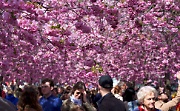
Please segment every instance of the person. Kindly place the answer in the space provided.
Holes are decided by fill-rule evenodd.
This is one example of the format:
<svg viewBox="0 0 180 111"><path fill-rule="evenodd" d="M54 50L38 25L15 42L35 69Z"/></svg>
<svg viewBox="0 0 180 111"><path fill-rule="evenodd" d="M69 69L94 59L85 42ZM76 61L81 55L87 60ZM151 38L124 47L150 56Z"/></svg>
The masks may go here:
<svg viewBox="0 0 180 111"><path fill-rule="evenodd" d="M124 99L123 100L127 108L127 111L133 111L134 109L138 107L138 101L136 99L136 93L134 88L130 87L129 87L125 90L124 95Z"/></svg>
<svg viewBox="0 0 180 111"><path fill-rule="evenodd" d="M63 93L60 98L62 99L62 101L66 100L70 97L71 93L72 87L68 85L68 86L65 87Z"/></svg>
<svg viewBox="0 0 180 111"><path fill-rule="evenodd" d="M63 101L67 100L70 96L70 92L66 90L65 90L61 96L62 97L60 97L62 101Z"/></svg>
<svg viewBox="0 0 180 111"><path fill-rule="evenodd" d="M4 78L3 76L0 76L0 97L5 98L6 94L5 91L7 86L5 85Z"/></svg>
<svg viewBox="0 0 180 111"><path fill-rule="evenodd" d="M169 101L168 98L167 94L164 92L162 90L160 94L159 92L158 101L155 102L155 107L163 111L169 111L169 110L177 105L178 105L178 104L180 101L180 83L178 83L178 88L176 97ZM178 71L176 75L177 77L180 82L180 71L179 72Z"/></svg>
<svg viewBox="0 0 180 111"><path fill-rule="evenodd" d="M124 103L120 100L115 97L111 92L111 90L113 87L113 81L111 77L112 76L106 75L102 75L99 79L99 85L98 83L99 92L101 93L102 97L98 102L98 111L126 111L126 109Z"/></svg>
<svg viewBox="0 0 180 111"><path fill-rule="evenodd" d="M62 94L63 94L65 89L61 86L59 87L58 88L58 97L61 98Z"/></svg>
<svg viewBox="0 0 180 111"><path fill-rule="evenodd" d="M1 97L0 98L0 111L17 111L16 107L9 101Z"/></svg>
<svg viewBox="0 0 180 111"><path fill-rule="evenodd" d="M70 101L67 101L63 102L63 104L61 110L62 111L85 111L85 109L81 106L77 105Z"/></svg>
<svg viewBox="0 0 180 111"><path fill-rule="evenodd" d="M24 89L20 97L17 105L18 109L18 111L42 111L42 108L38 101L38 91L35 86L28 86L24 87Z"/></svg>
<svg viewBox="0 0 180 111"><path fill-rule="evenodd" d="M127 82L121 81L117 84L119 86L121 90L119 94L120 94L122 97L125 91L128 87L126 83Z"/></svg>
<svg viewBox="0 0 180 111"><path fill-rule="evenodd" d="M38 99L39 99L43 96L41 86L39 86L37 87L38 91L38 97L39 95Z"/></svg>
<svg viewBox="0 0 180 111"><path fill-rule="evenodd" d="M7 89L7 94L5 98L7 100L11 102L16 106L17 106L18 100L18 98L14 97L14 93L12 89L10 88Z"/></svg>
<svg viewBox="0 0 180 111"><path fill-rule="evenodd" d="M58 95L58 90L57 86L53 88L52 93L54 96L59 98Z"/></svg>
<svg viewBox="0 0 180 111"><path fill-rule="evenodd" d="M0 81L0 97L5 98L6 96L6 94L4 90L3 89L3 85Z"/></svg>
<svg viewBox="0 0 180 111"><path fill-rule="evenodd" d="M98 90L96 88L92 93L91 95L92 101L93 106L97 109L98 108L97 103L101 98L102 97Z"/></svg>
<svg viewBox="0 0 180 111"><path fill-rule="evenodd" d="M123 98L121 94L121 90L120 86L117 85L114 87L113 88L111 91L117 99L121 99L119 100L123 101Z"/></svg>
<svg viewBox="0 0 180 111"><path fill-rule="evenodd" d="M141 87L137 93L137 98L139 105L138 107L133 110L134 111L160 111L160 110L155 108L155 100L157 96L157 92L155 88L151 86L145 86Z"/></svg>
<svg viewBox="0 0 180 111"><path fill-rule="evenodd" d="M71 103L72 105L72 103L76 105L81 106L84 110L85 111L96 111L96 110L89 102L87 98L86 89L85 84L82 82L81 81L77 82L73 87L72 90L71 95L68 99L64 101L62 106L63 108L66 107L71 107L66 105L68 104L66 103Z"/></svg>
<svg viewBox="0 0 180 111"><path fill-rule="evenodd" d="M54 86L54 83L52 79L46 78L42 80L42 83L41 88L43 96L40 98L39 102L41 105L43 109L43 111L62 111L60 110L62 105L62 100L59 98L52 95L52 91Z"/></svg>

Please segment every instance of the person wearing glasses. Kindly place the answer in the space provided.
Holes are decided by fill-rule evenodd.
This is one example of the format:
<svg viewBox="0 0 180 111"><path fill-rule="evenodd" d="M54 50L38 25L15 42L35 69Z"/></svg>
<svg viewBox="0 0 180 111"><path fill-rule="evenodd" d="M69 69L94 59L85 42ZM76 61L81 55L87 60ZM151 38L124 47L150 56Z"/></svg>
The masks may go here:
<svg viewBox="0 0 180 111"><path fill-rule="evenodd" d="M157 92L155 88L151 86L145 86L141 87L137 93L137 99L140 105L136 108L132 111L160 111L160 110L155 108L155 101L157 97Z"/></svg>
<svg viewBox="0 0 180 111"><path fill-rule="evenodd" d="M96 111L96 110L89 102L87 98L86 89L85 84L82 82L78 82L73 86L70 97L66 100L63 102L62 109L67 109L68 107L71 108L67 105L69 104L70 105L69 103L76 105L83 108L84 110L82 111ZM71 109L67 110L65 111L71 111L69 110ZM66 110L61 110L64 111Z"/></svg>
<svg viewBox="0 0 180 111"><path fill-rule="evenodd" d="M43 80L42 81L41 90L43 95L40 99L39 102L41 105L43 109L43 111L61 111L62 101L60 98L53 96L52 92L54 85L54 84L53 80L52 80L48 78L47 78Z"/></svg>

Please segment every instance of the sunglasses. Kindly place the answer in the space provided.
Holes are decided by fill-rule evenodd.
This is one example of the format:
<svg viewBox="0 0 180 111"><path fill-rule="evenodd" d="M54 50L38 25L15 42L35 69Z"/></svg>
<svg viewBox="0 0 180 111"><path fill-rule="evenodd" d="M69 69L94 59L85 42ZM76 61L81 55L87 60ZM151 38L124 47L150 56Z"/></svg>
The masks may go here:
<svg viewBox="0 0 180 111"><path fill-rule="evenodd" d="M82 94L81 92L76 92L77 95Z"/></svg>
<svg viewBox="0 0 180 111"><path fill-rule="evenodd" d="M48 86L41 86L41 88L46 88L50 86Z"/></svg>

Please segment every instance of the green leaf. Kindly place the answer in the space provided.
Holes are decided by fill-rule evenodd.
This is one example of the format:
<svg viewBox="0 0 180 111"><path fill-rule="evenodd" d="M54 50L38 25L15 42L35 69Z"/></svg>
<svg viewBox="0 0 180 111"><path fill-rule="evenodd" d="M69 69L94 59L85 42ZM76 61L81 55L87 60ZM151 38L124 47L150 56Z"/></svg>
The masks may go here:
<svg viewBox="0 0 180 111"><path fill-rule="evenodd" d="M60 29L60 24L58 24L54 26L51 26L51 29Z"/></svg>
<svg viewBox="0 0 180 111"><path fill-rule="evenodd" d="M83 0L78 0L78 2L83 2Z"/></svg>
<svg viewBox="0 0 180 111"><path fill-rule="evenodd" d="M63 39L62 39L58 41L60 42L58 43L62 44L66 41Z"/></svg>

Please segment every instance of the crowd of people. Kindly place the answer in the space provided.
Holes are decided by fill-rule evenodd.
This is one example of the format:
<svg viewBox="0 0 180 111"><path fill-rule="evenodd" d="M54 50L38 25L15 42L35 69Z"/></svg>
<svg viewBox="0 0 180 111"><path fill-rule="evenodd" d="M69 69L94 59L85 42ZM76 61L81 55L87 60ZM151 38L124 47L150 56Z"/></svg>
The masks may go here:
<svg viewBox="0 0 180 111"><path fill-rule="evenodd" d="M143 87L135 88L131 85L129 85L125 82L121 81L115 86L113 86L113 81L110 75L104 75L99 78L97 88L91 89L87 88L84 82L80 81L71 86L68 85L63 87L55 85L53 80L48 78L42 80L41 86L30 85L26 84L23 88L18 87L17 85L13 84L8 85L1 81L0 88L0 111L175 111L180 109L180 83L178 86L176 96L172 98L165 91L162 87L156 87L150 84L145 84ZM178 79L180 82L180 71L176 74Z"/></svg>

